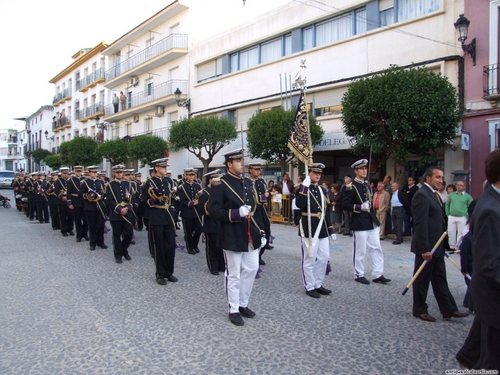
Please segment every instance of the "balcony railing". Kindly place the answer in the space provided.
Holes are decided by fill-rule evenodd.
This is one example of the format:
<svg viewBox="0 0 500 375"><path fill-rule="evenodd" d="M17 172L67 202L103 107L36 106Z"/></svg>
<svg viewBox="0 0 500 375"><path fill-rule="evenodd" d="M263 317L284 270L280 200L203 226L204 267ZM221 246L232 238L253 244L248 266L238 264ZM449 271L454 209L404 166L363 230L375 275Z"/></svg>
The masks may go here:
<svg viewBox="0 0 500 375"><path fill-rule="evenodd" d="M52 147L52 153L55 154L59 154L60 152L60 148L59 146L57 147Z"/></svg>
<svg viewBox="0 0 500 375"><path fill-rule="evenodd" d="M61 92L57 94L53 97L53 104L55 104L67 98L71 97L71 90L70 88L66 88Z"/></svg>
<svg viewBox="0 0 500 375"><path fill-rule="evenodd" d="M499 87L499 77L498 72L499 68L499 64L488 65L483 67L483 97L486 98L491 97L500 96Z"/></svg>
<svg viewBox="0 0 500 375"><path fill-rule="evenodd" d="M93 105L87 107L78 111L76 111L76 115L79 121L85 120L83 121L85 121L89 119L90 118L95 117L95 115L99 113L103 113L104 109L104 105L102 102L98 102Z"/></svg>
<svg viewBox="0 0 500 375"><path fill-rule="evenodd" d="M60 118L53 121L52 124L52 129L53 131L58 130L63 127L69 125L71 125L71 116L66 116L61 118Z"/></svg>
<svg viewBox="0 0 500 375"><path fill-rule="evenodd" d="M90 87L95 83L100 80L104 81L105 75L105 71L102 67L91 73L85 77L81 79L76 82L76 90L81 90Z"/></svg>
<svg viewBox="0 0 500 375"><path fill-rule="evenodd" d="M177 48L182 49L188 49L188 34L172 34L136 54L112 68L106 71L105 78L108 81L140 65L149 60L153 59L169 50Z"/></svg>
<svg viewBox="0 0 500 375"><path fill-rule="evenodd" d="M135 94L127 101L126 105L126 109L130 109L166 97L170 95L174 95L175 90L178 88L183 92L187 92L187 81L175 80L171 80L160 84L156 86L151 87L141 92ZM114 114L114 108L113 104L107 104L104 109L104 116L110 116Z"/></svg>
<svg viewBox="0 0 500 375"><path fill-rule="evenodd" d="M170 127L165 127L163 128L157 129L149 131L146 131L138 133L133 134L131 137L135 137L143 135L150 135L157 136L165 140L168 140L169 136Z"/></svg>

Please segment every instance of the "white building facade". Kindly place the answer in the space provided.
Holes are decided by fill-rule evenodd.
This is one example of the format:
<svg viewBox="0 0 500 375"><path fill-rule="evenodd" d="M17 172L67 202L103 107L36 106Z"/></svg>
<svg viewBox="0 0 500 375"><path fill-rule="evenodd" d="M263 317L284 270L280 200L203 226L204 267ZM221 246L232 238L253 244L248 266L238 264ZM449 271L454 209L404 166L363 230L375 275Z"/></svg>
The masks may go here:
<svg viewBox="0 0 500 375"><path fill-rule="evenodd" d="M456 87L458 82L460 45L456 41L454 23L459 13L463 12L463 1L439 0L376 0L372 1L327 0L320 2L290 2L277 9L194 45L190 53L191 67L191 111L193 116L212 114L227 116L235 121L235 126L245 132L247 122L257 111L283 105L297 104L299 91L293 90L290 103L290 84L299 68L300 60L306 58L307 94L308 105L325 131L321 144L315 147L314 160L327 166L325 176L331 182L340 182L344 174L351 173L350 165L360 157L350 154L348 141L342 130L341 111L341 99L354 79L386 69L393 64L400 66L420 65L446 76ZM446 147L438 161L444 169L446 178L452 180L450 172L461 167L462 159ZM393 176L395 166L389 161L384 172ZM223 165L223 159L219 154L212 166L219 167ZM242 147L239 139L225 149ZM202 164L190 157L190 164L196 166Z"/></svg>

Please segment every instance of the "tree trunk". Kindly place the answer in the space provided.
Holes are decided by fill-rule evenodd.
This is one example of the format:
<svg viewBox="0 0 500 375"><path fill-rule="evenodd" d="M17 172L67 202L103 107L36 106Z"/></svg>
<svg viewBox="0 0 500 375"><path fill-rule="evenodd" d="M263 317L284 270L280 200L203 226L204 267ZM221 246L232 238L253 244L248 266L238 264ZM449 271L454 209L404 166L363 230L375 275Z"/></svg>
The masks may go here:
<svg viewBox="0 0 500 375"><path fill-rule="evenodd" d="M402 189L405 182L405 165L397 163L396 163L394 168L395 168L394 178L394 182L396 182L399 184L399 188Z"/></svg>
<svg viewBox="0 0 500 375"><path fill-rule="evenodd" d="M282 159L280 164L281 168L281 177L283 177L283 176L286 172L286 165L287 167L286 160L284 159Z"/></svg>
<svg viewBox="0 0 500 375"><path fill-rule="evenodd" d="M204 184L203 177L207 172L208 174L208 170L210 163L210 161L208 160L204 160L202 161L203 165L203 172L201 178L202 182L202 186Z"/></svg>

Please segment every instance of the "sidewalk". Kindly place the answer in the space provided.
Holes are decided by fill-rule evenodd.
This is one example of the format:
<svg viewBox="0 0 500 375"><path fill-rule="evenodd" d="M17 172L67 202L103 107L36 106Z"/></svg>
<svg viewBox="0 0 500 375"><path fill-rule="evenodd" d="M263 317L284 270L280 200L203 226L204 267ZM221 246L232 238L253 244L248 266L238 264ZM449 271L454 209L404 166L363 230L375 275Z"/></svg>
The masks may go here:
<svg viewBox="0 0 500 375"><path fill-rule="evenodd" d="M204 253L191 255L177 249L175 272L179 282L161 286L155 283L154 264L147 248L147 231L136 232L137 244L129 249L133 261L116 264L113 259L110 233L105 235L109 250L88 251L88 242L76 243L74 237L63 237L48 225L29 221L14 208L0 210L0 224L3 235L0 251L0 374L316 374L443 374L445 370L461 368L454 357L466 337L473 317L448 321L441 319L431 288L428 300L430 314L438 318L436 323L423 322L411 316L412 290L405 296L400 295L412 276L413 260L407 240L401 245L392 245L392 240L381 241L385 256L385 276L393 280L389 285L374 284L364 285L355 282L351 265L352 237L342 235L330 243L332 271L325 279L324 286L333 290L333 294L316 300L307 296L302 287L300 264L300 243L296 228L281 224L272 224L275 250L265 251L262 278L256 281L249 306L258 314L254 319L246 319L243 327L235 327L228 321L223 275L215 276L208 272ZM447 263L450 289L460 307L465 291L463 277L451 263ZM370 264L367 260L367 278L371 280Z"/></svg>

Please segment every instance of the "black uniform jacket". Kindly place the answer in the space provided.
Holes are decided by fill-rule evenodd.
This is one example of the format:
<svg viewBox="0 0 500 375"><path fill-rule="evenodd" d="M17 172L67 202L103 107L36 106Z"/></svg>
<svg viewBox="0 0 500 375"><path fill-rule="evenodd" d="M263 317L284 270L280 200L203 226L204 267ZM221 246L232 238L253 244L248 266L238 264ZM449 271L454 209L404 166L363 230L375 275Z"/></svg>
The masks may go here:
<svg viewBox="0 0 500 375"><path fill-rule="evenodd" d="M70 178L69 178L67 183L68 205L72 205L75 207L83 207L84 205L83 201L80 196L81 181L85 178L79 178L75 176L74 176Z"/></svg>
<svg viewBox="0 0 500 375"><path fill-rule="evenodd" d="M334 233L330 215L328 211L329 203L327 190L323 187L315 184L312 184L308 187L301 185L297 194L296 195L296 206L300 209L302 214L301 219L301 223L299 223L303 229L304 237L314 236L318 226L321 225L321 229L318 238L323 238L328 237L329 234ZM308 212L308 197L309 195L311 220L311 235L309 235ZM322 210L322 205L324 216L322 222L320 222L320 217ZM320 189L323 194L323 203L321 203L321 198ZM299 227L299 236L301 235L301 231Z"/></svg>
<svg viewBox="0 0 500 375"><path fill-rule="evenodd" d="M67 201L63 201L63 197L69 198L67 196L68 183L69 179L64 179L60 177L54 182L54 191L59 200L58 199L58 204L61 205L67 205Z"/></svg>
<svg viewBox="0 0 500 375"><path fill-rule="evenodd" d="M369 185L365 182L361 182L355 178L351 184L347 184L342 198L342 207L344 211L353 211L350 229L354 231L361 230L369 230L374 229L375 226L380 226L380 221L377 219L372 204L369 211L361 211L361 205L367 201L372 201L372 196L373 194Z"/></svg>
<svg viewBox="0 0 500 375"><path fill-rule="evenodd" d="M45 191L49 189L49 183L45 180L38 180L34 182L34 187L36 194L36 201L39 202L48 202L48 199L45 193Z"/></svg>
<svg viewBox="0 0 500 375"><path fill-rule="evenodd" d="M204 189L199 193L198 208L199 217L202 218L203 224L203 232L208 233L218 233L220 225L221 224L217 221L212 220L208 210L209 201L211 196L211 190L213 189L209 186Z"/></svg>
<svg viewBox="0 0 500 375"><path fill-rule="evenodd" d="M198 198L198 193L202 190L200 185L198 183L194 182L190 184L186 182L178 187L177 194L180 199L182 215L183 218L198 219L198 208L194 206L193 201Z"/></svg>
<svg viewBox="0 0 500 375"><path fill-rule="evenodd" d="M108 207L109 211L109 221L126 221L132 224L134 219L134 215L132 209L131 200L132 196L130 190L130 186L129 182L125 181L120 181L115 179L115 180L109 182L106 187L106 203ZM129 209L126 215L121 215L121 210L126 207Z"/></svg>
<svg viewBox="0 0 500 375"><path fill-rule="evenodd" d="M221 177L219 181L212 182L212 191L208 207L209 213L213 220L218 220L221 224L218 239L218 244L222 249L238 252L248 252L248 243L251 242L256 250L261 244L261 235L264 234L262 223L259 218L253 216L255 212L256 208L257 197L251 180L247 178L243 178L230 173L228 173ZM251 206L251 218L240 217L239 212L239 208L243 205L247 205ZM250 237L248 232L250 228Z"/></svg>
<svg viewBox="0 0 500 375"><path fill-rule="evenodd" d="M147 179L145 183L141 194L142 200L145 204L149 213L149 223L154 226L157 225L163 226L168 225L175 225L170 199L173 182L169 177L160 178L155 176Z"/></svg>
<svg viewBox="0 0 500 375"><path fill-rule="evenodd" d="M104 200L105 194L105 184L103 180L97 179L92 179L88 178L82 181L80 192L80 197L83 201L84 211L100 211L106 216L106 212Z"/></svg>

